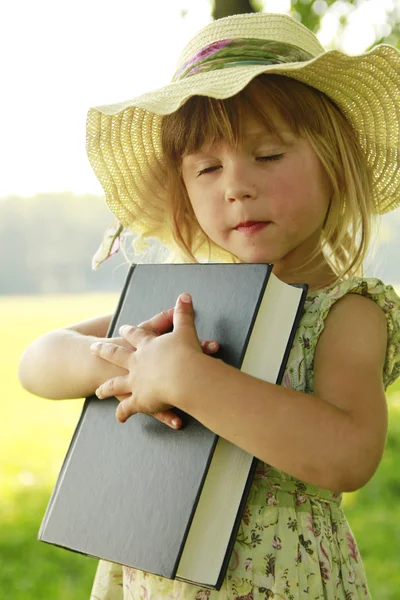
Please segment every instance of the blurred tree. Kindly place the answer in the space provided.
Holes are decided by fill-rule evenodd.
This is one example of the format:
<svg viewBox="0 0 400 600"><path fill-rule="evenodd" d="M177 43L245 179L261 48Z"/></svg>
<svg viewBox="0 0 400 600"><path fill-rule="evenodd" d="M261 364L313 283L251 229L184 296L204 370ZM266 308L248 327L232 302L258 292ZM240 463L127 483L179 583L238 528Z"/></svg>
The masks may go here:
<svg viewBox="0 0 400 600"><path fill-rule="evenodd" d="M292 0L290 13L297 18L313 32L317 33L320 27L322 17L336 4L341 6L341 15L338 19L337 30L337 37L338 39L346 28L349 14L370 0ZM386 23L382 31L382 26L372 22L375 30L376 38L373 45L377 44L386 43L393 45L400 49L400 0L395 0L390 4L388 4ZM253 12L261 12L264 8L264 3L260 0L212 0L212 15L215 20L230 15Z"/></svg>
<svg viewBox="0 0 400 600"><path fill-rule="evenodd" d="M301 1L295 0L292 4L292 9L296 14L301 22L311 30L316 33L320 26L320 22L322 17L326 12L329 6L335 4L337 0L323 0ZM345 25L345 19L341 18L339 21L340 28ZM345 4L353 5L355 0L345 0Z"/></svg>
<svg viewBox="0 0 400 600"><path fill-rule="evenodd" d="M294 0L292 3L292 12L296 13L300 21L313 31L319 28L321 16L325 13L327 8L339 0ZM263 10L263 3L256 0L213 0L212 17L216 20L230 15L254 12L259 12ZM354 0L344 0L348 4L354 4Z"/></svg>
<svg viewBox="0 0 400 600"><path fill-rule="evenodd" d="M212 13L212 17L216 20L231 15L249 13L254 12L258 12L262 9L258 4L250 2L250 0L215 0L213 6Z"/></svg>
<svg viewBox="0 0 400 600"><path fill-rule="evenodd" d="M0 294L74 293L101 290L108 291L120 289L127 269L123 255L107 262L95 273L91 268L91 258L99 246L103 233L113 219L102 198L91 194L75 195L70 192L60 193L38 194L30 198L13 197L1 198L0 242Z"/></svg>
<svg viewBox="0 0 400 600"><path fill-rule="evenodd" d="M386 35L377 37L376 44L388 43L395 46L400 50L400 0L396 0L392 5L391 10L387 14L386 23L388 27L388 32Z"/></svg>

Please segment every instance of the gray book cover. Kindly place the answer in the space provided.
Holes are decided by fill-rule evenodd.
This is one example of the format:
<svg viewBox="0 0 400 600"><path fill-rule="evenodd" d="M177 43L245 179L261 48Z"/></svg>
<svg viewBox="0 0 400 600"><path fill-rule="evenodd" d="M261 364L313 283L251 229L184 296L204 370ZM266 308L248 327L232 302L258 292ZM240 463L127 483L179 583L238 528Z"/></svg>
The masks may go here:
<svg viewBox="0 0 400 600"><path fill-rule="evenodd" d="M137 414L122 425L115 420L116 399L99 400L91 396L86 401L40 529L39 539L62 547L173 579L175 574L218 437L191 416L175 409L183 420L182 428L175 431L147 414ZM189 292L193 298L196 328L200 339L217 339L221 345L217 357L237 368L241 366L253 325L272 267L264 264L140 265L131 267L108 335L113 336L121 324L137 324L174 305L180 292ZM243 485L243 497L221 569L217 584L209 586L219 589L223 580L256 464L255 458L247 478ZM282 377L290 345L290 339L278 379ZM296 321L300 317L300 303Z"/></svg>

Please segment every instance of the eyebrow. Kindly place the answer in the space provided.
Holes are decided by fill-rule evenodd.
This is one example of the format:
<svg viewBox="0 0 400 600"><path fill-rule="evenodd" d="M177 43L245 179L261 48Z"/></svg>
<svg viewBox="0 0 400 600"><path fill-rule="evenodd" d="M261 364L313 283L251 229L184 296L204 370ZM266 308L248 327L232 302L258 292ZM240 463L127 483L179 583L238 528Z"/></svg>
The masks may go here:
<svg viewBox="0 0 400 600"><path fill-rule="evenodd" d="M260 130L251 131L242 138L244 143L248 142L257 143L263 141L272 142L276 141L287 144L294 138L297 136L290 130L279 130L275 133L267 130L262 129ZM206 145L190 153L184 152L182 156L182 159L194 157L207 153L212 150L213 144ZM218 145L219 141L215 143Z"/></svg>
<svg viewBox="0 0 400 600"><path fill-rule="evenodd" d="M256 130L256 131L248 133L244 135L244 139L250 139L255 140L269 138L274 139L278 138L283 138L286 136L294 136L293 132L289 130L279 130L275 132L271 132L266 130Z"/></svg>

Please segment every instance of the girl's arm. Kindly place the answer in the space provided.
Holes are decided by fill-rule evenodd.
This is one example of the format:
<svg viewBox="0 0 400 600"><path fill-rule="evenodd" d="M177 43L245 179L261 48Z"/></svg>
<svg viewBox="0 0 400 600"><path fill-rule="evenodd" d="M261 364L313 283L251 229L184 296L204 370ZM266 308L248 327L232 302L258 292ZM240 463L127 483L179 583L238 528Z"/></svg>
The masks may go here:
<svg viewBox="0 0 400 600"><path fill-rule="evenodd" d="M314 369L314 396L266 382L246 374L218 360L205 356L201 353L193 319L193 307L180 297L175 308L172 332L158 336L152 319L139 327L121 328L121 333L136 351L128 350L109 344L99 344L92 348L93 354L127 369L128 375L105 382L95 393L101 398L113 395L117 391L130 395L118 406L117 419L123 421L138 412L150 413L175 406L189 413L211 430L265 462L295 477L332 491L352 491L364 485L374 473L382 457L387 433L387 406L382 381L387 342L386 320L380 308L370 300L356 295L347 295L333 306L327 318L316 349Z"/></svg>
<svg viewBox="0 0 400 600"><path fill-rule="evenodd" d="M238 371L222 362L197 354L185 362L185 371L174 377L176 404L219 435L273 466L309 483L334 491L353 491L363 486L373 475L382 457L387 433L387 409L382 377L387 341L386 320L380 308L370 300L356 295L348 295L334 305L328 316L316 350L314 370L315 378L315 396L267 383Z"/></svg>
<svg viewBox="0 0 400 600"><path fill-rule="evenodd" d="M100 384L110 377L126 374L126 370L115 366L93 355L89 350L91 344L99 339L104 341L112 315L104 315L71 326L46 333L31 343L22 355L19 366L19 379L24 388L36 395L49 399L81 398L91 395ZM122 338L114 338L112 342L127 345Z"/></svg>
<svg viewBox="0 0 400 600"><path fill-rule="evenodd" d="M125 376L128 372L125 368L117 366L94 355L89 349L95 341L111 342L119 348L131 348L131 344L122 338L105 338L113 315L105 315L47 333L30 344L22 356L19 367L19 379L24 388L36 395L51 399L82 398L92 395L98 386L111 379L120 376ZM156 419L175 429L181 425L181 419L173 411L160 409L152 413ZM152 321L156 331L161 334L170 328L173 310L171 309L156 316ZM213 340L201 340L200 345L201 351L207 354L212 354L218 350L218 344L212 345ZM124 394L115 394L119 400L124 400Z"/></svg>

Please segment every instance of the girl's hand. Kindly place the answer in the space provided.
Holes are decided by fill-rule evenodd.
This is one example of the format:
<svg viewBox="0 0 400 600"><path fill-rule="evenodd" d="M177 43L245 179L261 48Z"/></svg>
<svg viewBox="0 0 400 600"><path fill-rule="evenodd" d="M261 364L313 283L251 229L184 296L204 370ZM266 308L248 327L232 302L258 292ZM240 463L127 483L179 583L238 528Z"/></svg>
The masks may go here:
<svg viewBox="0 0 400 600"><path fill-rule="evenodd" d="M122 326L119 332L126 344L97 342L91 346L91 352L111 363L127 370L129 374L108 380L96 390L96 395L100 398L115 396L120 402L116 412L116 418L123 423L131 416L139 412L151 414L174 429L181 427L181 419L169 409L173 407L170 401L173 397L173 376L185 366L183 361L188 359L188 354L194 352L215 353L219 346L215 340L199 341L195 328L191 301L184 303L181 298L189 295L181 295L178 299L175 309L168 310L137 326ZM166 334L171 328L173 324L174 331Z"/></svg>

